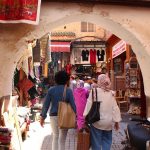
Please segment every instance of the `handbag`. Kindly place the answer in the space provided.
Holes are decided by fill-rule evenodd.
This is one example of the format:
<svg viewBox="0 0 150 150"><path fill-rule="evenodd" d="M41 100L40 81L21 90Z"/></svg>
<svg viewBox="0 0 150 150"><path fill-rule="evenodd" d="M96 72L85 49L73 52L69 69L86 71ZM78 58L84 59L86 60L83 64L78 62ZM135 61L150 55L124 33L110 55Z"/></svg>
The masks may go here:
<svg viewBox="0 0 150 150"><path fill-rule="evenodd" d="M84 128L78 131L77 136L77 150L89 150L90 146L90 131L88 127L86 128Z"/></svg>
<svg viewBox="0 0 150 150"><path fill-rule="evenodd" d="M69 102L66 101L66 88L67 88L65 84L63 95L63 98L60 102L59 100L58 109L58 124L59 128L64 129L68 129L77 127L76 126L76 115L71 106Z"/></svg>
<svg viewBox="0 0 150 150"><path fill-rule="evenodd" d="M97 101L97 90L95 87L96 97L96 101L94 101L94 93L92 88L92 105L90 110L88 114L86 115L85 120L87 124L91 124L96 122L100 120L100 101Z"/></svg>

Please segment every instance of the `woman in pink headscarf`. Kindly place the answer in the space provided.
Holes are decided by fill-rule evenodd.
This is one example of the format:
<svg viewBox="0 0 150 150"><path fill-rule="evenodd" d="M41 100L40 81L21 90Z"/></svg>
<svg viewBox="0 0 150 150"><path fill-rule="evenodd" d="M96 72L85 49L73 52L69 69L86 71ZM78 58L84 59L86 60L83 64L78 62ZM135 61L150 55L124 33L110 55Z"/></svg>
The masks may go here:
<svg viewBox="0 0 150 150"><path fill-rule="evenodd" d="M80 80L78 80L76 84L76 87L73 92L74 94L75 101L77 114L77 127L79 130L83 128L85 125L85 120L83 116L83 114L87 101L87 97L88 99L89 92L88 90L84 88L84 81Z"/></svg>
<svg viewBox="0 0 150 150"><path fill-rule="evenodd" d="M120 110L119 109L117 104L113 93L111 90L111 84L110 80L108 76L104 74L102 74L98 76L97 99L97 101L100 101L100 111L99 109L100 115L100 120L90 125L91 140L91 144L92 150L110 150L112 142L112 126L114 123L114 127L117 131L119 128L119 123L121 120ZM85 117L87 115L92 105L92 92L90 92L85 109L84 114ZM95 96L95 89L94 91L94 98Z"/></svg>

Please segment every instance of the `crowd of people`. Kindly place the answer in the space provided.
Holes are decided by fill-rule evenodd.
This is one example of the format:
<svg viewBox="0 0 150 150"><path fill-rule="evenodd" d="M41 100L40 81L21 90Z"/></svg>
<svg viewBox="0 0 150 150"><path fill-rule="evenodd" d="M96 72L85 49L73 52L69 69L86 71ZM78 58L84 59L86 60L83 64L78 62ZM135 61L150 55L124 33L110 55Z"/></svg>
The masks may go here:
<svg viewBox="0 0 150 150"><path fill-rule="evenodd" d="M50 120L50 124L52 129L53 137L52 146L52 150L65 150L65 143L68 129L60 129L58 125L58 104L62 99L63 95L64 87L67 86L66 95L66 99L70 104L76 115L77 128L77 132L81 130L87 126L85 119L85 117L89 112L92 105L92 89L97 89L97 100L101 102L100 109L99 108L100 114L100 120L90 125L89 129L90 133L91 149L94 150L110 150L112 142L112 125L117 131L119 128L119 123L121 120L120 110L119 109L114 96L114 92L111 89L111 83L109 78L107 74L100 74L97 78L85 77L82 80L78 77L74 75L69 76L65 71L60 71L55 74L55 85L49 88L46 96L43 105L41 113L40 123L43 128L44 124L44 121L47 116L47 112L49 111Z"/></svg>

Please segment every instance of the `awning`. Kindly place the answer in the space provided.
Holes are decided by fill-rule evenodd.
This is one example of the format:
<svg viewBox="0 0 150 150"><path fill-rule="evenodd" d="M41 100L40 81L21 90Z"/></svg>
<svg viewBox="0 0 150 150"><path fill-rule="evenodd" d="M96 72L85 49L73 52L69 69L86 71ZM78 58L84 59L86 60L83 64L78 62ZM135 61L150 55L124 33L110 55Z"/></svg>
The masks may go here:
<svg viewBox="0 0 150 150"><path fill-rule="evenodd" d="M112 58L114 58L118 56L124 52L125 50L126 52L126 42L122 40L121 41L117 43L117 44L112 47Z"/></svg>
<svg viewBox="0 0 150 150"><path fill-rule="evenodd" d="M52 52L70 52L70 42L50 42L51 53Z"/></svg>

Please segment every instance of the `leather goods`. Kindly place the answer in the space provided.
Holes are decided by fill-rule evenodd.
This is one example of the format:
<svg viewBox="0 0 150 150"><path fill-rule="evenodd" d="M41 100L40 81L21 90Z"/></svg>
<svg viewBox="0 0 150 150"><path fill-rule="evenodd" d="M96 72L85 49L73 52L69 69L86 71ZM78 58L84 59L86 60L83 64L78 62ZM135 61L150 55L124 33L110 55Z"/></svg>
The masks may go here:
<svg viewBox="0 0 150 150"><path fill-rule="evenodd" d="M76 115L71 106L69 102L66 101L66 88L67 88L65 84L63 95L63 99L59 102L58 111L58 124L59 128L64 129L68 129L77 127L76 126Z"/></svg>
<svg viewBox="0 0 150 150"><path fill-rule="evenodd" d="M77 150L89 150L90 146L90 131L88 127L86 128L84 128L78 131L77 136Z"/></svg>
<svg viewBox="0 0 150 150"><path fill-rule="evenodd" d="M93 100L91 108L89 112L85 118L87 124L91 124L96 122L100 120L100 101L97 101L97 90L95 87L96 97L96 101L94 101L94 97L93 88L92 91L92 102Z"/></svg>

